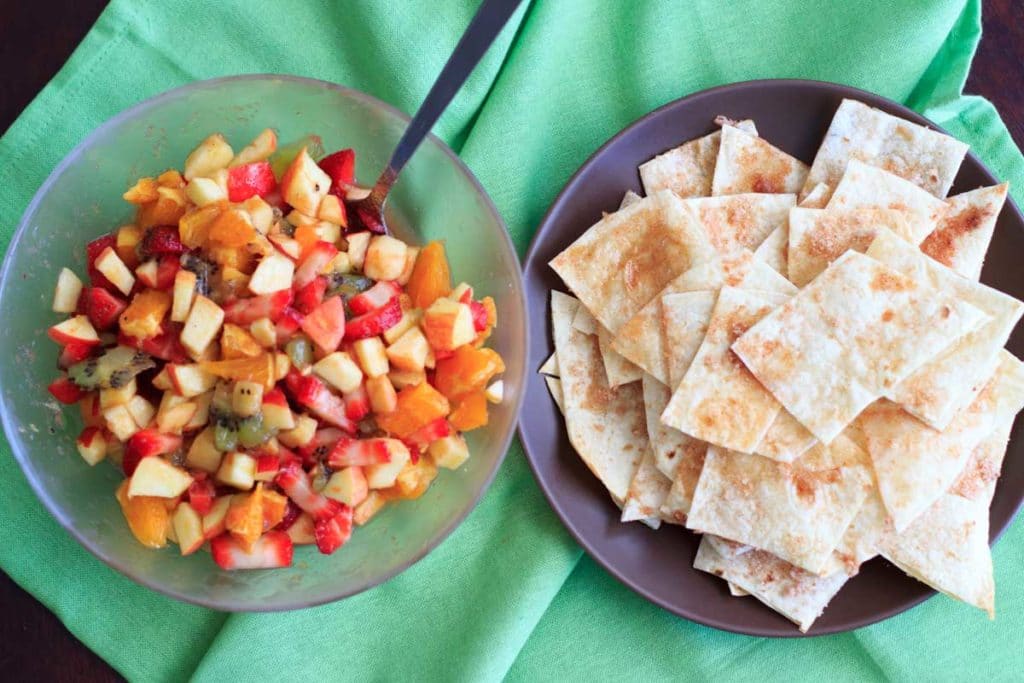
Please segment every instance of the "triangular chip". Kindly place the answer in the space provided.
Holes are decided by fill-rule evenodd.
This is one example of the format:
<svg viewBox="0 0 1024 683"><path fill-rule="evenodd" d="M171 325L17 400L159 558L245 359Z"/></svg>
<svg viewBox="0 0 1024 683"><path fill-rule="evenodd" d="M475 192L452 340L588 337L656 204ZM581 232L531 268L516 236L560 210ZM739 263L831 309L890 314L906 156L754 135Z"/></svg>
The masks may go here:
<svg viewBox="0 0 1024 683"><path fill-rule="evenodd" d="M655 465L653 452L649 450L643 457L629 486L620 521L624 522L642 521L656 530L660 525L660 508L671 486L671 480L663 475Z"/></svg>
<svg viewBox="0 0 1024 683"><path fill-rule="evenodd" d="M780 225L787 219L789 210L796 205L796 194L746 194L690 199L685 201L686 205L695 212L712 245L720 254L727 255L744 248L754 250Z"/></svg>
<svg viewBox="0 0 1024 683"><path fill-rule="evenodd" d="M551 266L592 314L611 332L615 332L669 283L674 277L711 255L711 246L697 221L680 198L668 191L661 191L608 216L596 224L550 262Z"/></svg>
<svg viewBox="0 0 1024 683"><path fill-rule="evenodd" d="M597 333L599 347L609 386L614 388L640 379L643 371L611 348L612 336L603 326L598 326Z"/></svg>
<svg viewBox="0 0 1024 683"><path fill-rule="evenodd" d="M734 127L725 127L721 132L722 138L715 166L711 196L733 195L747 193L765 193L772 194L789 193L796 194L803 187L809 168L802 162L772 145L763 139Z"/></svg>
<svg viewBox="0 0 1024 683"><path fill-rule="evenodd" d="M556 377L560 375L557 363L557 355L554 351L543 364L538 371L541 374Z"/></svg>
<svg viewBox="0 0 1024 683"><path fill-rule="evenodd" d="M881 231L869 249L867 255L904 274L972 305L989 315L990 319L920 367L884 395L936 429L944 429L958 412L972 401L996 367L999 353L1024 312L1024 304L1010 296L990 287L960 276L887 231Z"/></svg>
<svg viewBox="0 0 1024 683"><path fill-rule="evenodd" d="M797 420L785 409L780 409L770 427L760 442L752 449L753 453L781 462L792 462L801 456L819 441Z"/></svg>
<svg viewBox="0 0 1024 683"><path fill-rule="evenodd" d="M753 326L731 347L755 377L772 392L776 399L822 443L829 444L867 405L987 318L984 313L948 293L936 291L864 255L849 250L792 299Z"/></svg>
<svg viewBox="0 0 1024 683"><path fill-rule="evenodd" d="M918 245L925 235L915 228L915 224L910 222L906 213L897 210L866 207L850 210L835 210L807 209L798 207L791 210L789 220L788 278L799 287L803 287L846 251L852 249L863 254L881 229L888 229L913 245Z"/></svg>
<svg viewBox="0 0 1024 683"><path fill-rule="evenodd" d="M626 208L631 205L641 200L643 198L635 192L629 189L624 195L621 201L619 206L620 210Z"/></svg>
<svg viewBox="0 0 1024 683"><path fill-rule="evenodd" d="M684 198L710 196L714 171L720 145L722 132L716 131L705 136L689 141L650 160L639 167L639 172L644 188L645 193L649 195L661 190L669 190ZM756 136L757 132L752 121L746 120L734 124L738 127Z"/></svg>
<svg viewBox="0 0 1024 683"><path fill-rule="evenodd" d="M835 188L851 160L861 160L884 169L916 184L938 198L945 198L969 146L949 136L885 113L855 100L844 99L836 112L807 176L803 194L807 194L820 182Z"/></svg>
<svg viewBox="0 0 1024 683"><path fill-rule="evenodd" d="M668 367L669 387L677 387L688 369L704 340L718 294L714 291L696 291L665 295L661 298L663 347L666 357L665 361Z"/></svg>
<svg viewBox="0 0 1024 683"><path fill-rule="evenodd" d="M805 469L799 462L790 465L778 463L762 457L709 447L686 524L688 528L725 537L731 540L765 550L807 571L818 574L825 568L831 555L871 489L871 473L864 465L853 465L822 470Z"/></svg>
<svg viewBox="0 0 1024 683"><path fill-rule="evenodd" d="M903 211L906 215L911 226L920 237L914 243L918 243L933 231L948 209L946 203L899 176L856 160L852 160L830 200L826 208L830 210L847 210L869 207Z"/></svg>
<svg viewBox="0 0 1024 683"><path fill-rule="evenodd" d="M596 336L599 324L595 318L585 306L579 305L573 318L572 325L574 329L584 334Z"/></svg>
<svg viewBox="0 0 1024 683"><path fill-rule="evenodd" d="M726 287L719 293L705 337L685 375L675 391L662 417L662 422L695 438L726 448L748 453L762 440L780 410L779 402L738 361L730 349L734 341L756 322L787 300L785 296Z"/></svg>
<svg viewBox="0 0 1024 683"><path fill-rule="evenodd" d="M681 471L689 476L694 486L702 466L705 448L703 443L661 423L660 417L670 398L672 391L649 375L644 374L642 386L648 434L655 460L656 467L669 479L675 479ZM692 495L693 485L688 490Z"/></svg>
<svg viewBox="0 0 1024 683"><path fill-rule="evenodd" d="M561 380L558 378L549 376L545 376L544 378L553 400L561 413L564 415L564 397L562 389Z"/></svg>
<svg viewBox="0 0 1024 683"><path fill-rule="evenodd" d="M818 183L812 190L801 198L798 205L803 208L822 209L826 207L833 191L826 183Z"/></svg>
<svg viewBox="0 0 1024 683"><path fill-rule="evenodd" d="M947 210L937 227L921 244L922 251L965 277L975 280L979 279L986 254L993 235L997 219L1007 196L1008 184L1004 183L996 186L985 187L951 197L947 201Z"/></svg>
<svg viewBox="0 0 1024 683"><path fill-rule="evenodd" d="M754 251L755 256L762 260L784 277L788 277L788 256L789 226L787 221L775 228Z"/></svg>
<svg viewBox="0 0 1024 683"><path fill-rule="evenodd" d="M608 387L601 361L596 337L583 334L573 328L571 323L578 301L560 292L552 291L552 320L555 344L561 375L565 419L569 440L586 465L605 486L615 501L621 505L627 494L630 481L648 445L640 385L635 383L612 389Z"/></svg>
<svg viewBox="0 0 1024 683"><path fill-rule="evenodd" d="M999 425L975 448L963 470L949 492L971 500L979 501L988 506L992 501L1013 426L1013 419L1006 419Z"/></svg>

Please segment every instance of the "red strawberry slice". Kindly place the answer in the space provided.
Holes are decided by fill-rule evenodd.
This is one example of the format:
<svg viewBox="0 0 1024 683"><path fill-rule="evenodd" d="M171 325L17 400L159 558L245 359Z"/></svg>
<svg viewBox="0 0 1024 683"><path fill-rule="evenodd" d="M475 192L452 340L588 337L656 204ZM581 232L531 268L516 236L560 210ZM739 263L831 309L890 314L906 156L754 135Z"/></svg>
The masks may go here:
<svg viewBox="0 0 1024 683"><path fill-rule="evenodd" d="M112 328L117 322L120 315L127 307L127 302L102 287L89 287L84 290L82 298L85 313L96 330L106 330Z"/></svg>
<svg viewBox="0 0 1024 683"><path fill-rule="evenodd" d="M331 178L332 182L330 193L344 198L346 189L355 182L354 166L355 162L355 153L353 149L343 149L326 156L320 160L319 165Z"/></svg>
<svg viewBox="0 0 1024 683"><path fill-rule="evenodd" d="M93 285L97 287L102 287L114 291L118 291L116 287L101 273L96 269L94 264L99 255L108 247L116 248L116 237L112 233L98 238L90 242L86 246L87 262L87 269L90 280Z"/></svg>
<svg viewBox="0 0 1024 683"><path fill-rule="evenodd" d="M61 403L67 405L76 403L84 397L88 393L81 388L66 376L62 376L48 385L47 389L52 396Z"/></svg>
<svg viewBox="0 0 1024 683"><path fill-rule="evenodd" d="M350 209L354 208L357 225L361 225L366 230L375 234L385 234L386 230L385 226L380 220L380 215L376 212L360 203L347 207Z"/></svg>
<svg viewBox="0 0 1024 683"><path fill-rule="evenodd" d="M229 202L242 202L253 196L263 196L275 189L277 185L270 162L262 161L231 167L228 171L227 185Z"/></svg>
<svg viewBox="0 0 1024 683"><path fill-rule="evenodd" d="M329 242L319 241L310 249L308 254L303 258L295 272L293 280L295 288L302 288L321 274L327 265L338 253L338 249Z"/></svg>
<svg viewBox="0 0 1024 683"><path fill-rule="evenodd" d="M346 334L344 303L341 296L333 296L324 301L311 312L302 319L301 328L324 353L330 353L336 350Z"/></svg>
<svg viewBox="0 0 1024 683"><path fill-rule="evenodd" d="M354 315L360 315L370 312L387 304L402 293L401 287L396 282L380 281L367 290L349 299L349 308Z"/></svg>
<svg viewBox="0 0 1024 683"><path fill-rule="evenodd" d="M178 228L174 226L158 226L150 229L143 238L141 245L141 250L143 254L151 256L158 256L166 254L178 255L188 250L180 240Z"/></svg>
<svg viewBox="0 0 1024 683"><path fill-rule="evenodd" d="M288 405L286 396L280 388L276 387L264 393L262 401L269 404L285 407Z"/></svg>
<svg viewBox="0 0 1024 683"><path fill-rule="evenodd" d="M324 428L316 431L312 440L307 444L298 449L303 461L306 466L312 466L326 459L338 441L345 437L345 433L338 429L334 428Z"/></svg>
<svg viewBox="0 0 1024 683"><path fill-rule="evenodd" d="M339 469L351 466L363 466L379 464L390 462L390 456L385 439L353 439L343 438L336 443L327 460L329 466L334 469Z"/></svg>
<svg viewBox="0 0 1024 683"><path fill-rule="evenodd" d="M313 490L307 473L297 463L291 462L282 468L275 480L278 485L297 506L317 519L329 519L338 513L342 504Z"/></svg>
<svg viewBox="0 0 1024 683"><path fill-rule="evenodd" d="M282 519L274 528L280 531L286 531L292 526L302 513L302 510L289 499L286 502L286 506L285 513Z"/></svg>
<svg viewBox="0 0 1024 683"><path fill-rule="evenodd" d="M163 434L154 429L144 429L134 434L128 441L124 450L122 466L126 476L132 476L139 462L145 457L156 456L174 452L182 446L182 437L175 435Z"/></svg>
<svg viewBox="0 0 1024 683"><path fill-rule="evenodd" d="M155 289L168 290L172 288L174 283L175 277L181 266L179 257L171 254L167 254L159 257Z"/></svg>
<svg viewBox="0 0 1024 683"><path fill-rule="evenodd" d="M162 330L158 335L143 339L130 336L122 332L118 334L118 344L141 350L156 358L174 363L182 364L192 362L180 341L181 324L164 321L162 325Z"/></svg>
<svg viewBox="0 0 1024 683"><path fill-rule="evenodd" d="M293 556L293 545L289 536L282 531L275 530L266 532L248 550L228 533L224 533L211 540L211 553L214 560L219 567L226 570L245 569L269 569L287 567L291 565Z"/></svg>
<svg viewBox="0 0 1024 683"><path fill-rule="evenodd" d="M330 519L320 519L316 521L314 534L317 546L321 553L329 555L345 544L351 536L352 531L353 513L352 509L346 505L342 505L342 509Z"/></svg>
<svg viewBox="0 0 1024 683"><path fill-rule="evenodd" d="M436 419L407 436L403 441L413 449L421 451L426 449L430 444L439 439L449 436L452 432L451 426L446 417L442 417Z"/></svg>
<svg viewBox="0 0 1024 683"><path fill-rule="evenodd" d="M471 311L473 323L475 331L480 332L486 330L489 318L487 310L482 303L476 301L472 301L469 303Z"/></svg>
<svg viewBox="0 0 1024 683"><path fill-rule="evenodd" d="M322 382L313 375L303 376L293 369L286 378L286 385L291 392L296 402L307 409L316 417L351 434L356 432L356 424L347 417L344 401L339 397L330 392Z"/></svg>
<svg viewBox="0 0 1024 683"><path fill-rule="evenodd" d="M215 485L211 479L205 477L199 477L197 472L196 478L189 487L187 491L188 501L195 510L201 515L206 515L212 508L216 493Z"/></svg>
<svg viewBox="0 0 1024 683"><path fill-rule="evenodd" d="M280 291L265 295L234 300L224 305L225 321L233 324L246 326L262 318L266 317L276 322L280 317L285 309L292 303L293 293L291 289L285 289Z"/></svg>
<svg viewBox="0 0 1024 683"><path fill-rule="evenodd" d="M286 306L276 322L275 330L277 346L283 346L296 332L300 328L303 317L303 315L290 306Z"/></svg>
<svg viewBox="0 0 1024 683"><path fill-rule="evenodd" d="M302 314L309 314L318 306L322 303L327 287L327 278L319 275L310 282L296 291L294 303L295 308Z"/></svg>
<svg viewBox="0 0 1024 683"><path fill-rule="evenodd" d="M90 356L94 348L98 348L94 344L85 342L71 342L64 346L58 360L58 364L61 369L66 369L73 365L86 359Z"/></svg>
<svg viewBox="0 0 1024 683"><path fill-rule="evenodd" d="M397 324L402 318L402 311L399 299L395 297L379 308L348 321L345 326L345 340L356 340L378 335Z"/></svg>
<svg viewBox="0 0 1024 683"><path fill-rule="evenodd" d="M467 305L471 303L473 294L473 291L471 287L467 287L462 293L459 299L459 303L467 304Z"/></svg>
<svg viewBox="0 0 1024 683"><path fill-rule="evenodd" d="M276 473L279 469L280 462L278 454L263 454L256 457L256 468L258 474Z"/></svg>
<svg viewBox="0 0 1024 683"><path fill-rule="evenodd" d="M364 384L360 385L357 389L351 392L343 394L343 399L345 403L347 417L354 421L359 421L370 412L369 396Z"/></svg>

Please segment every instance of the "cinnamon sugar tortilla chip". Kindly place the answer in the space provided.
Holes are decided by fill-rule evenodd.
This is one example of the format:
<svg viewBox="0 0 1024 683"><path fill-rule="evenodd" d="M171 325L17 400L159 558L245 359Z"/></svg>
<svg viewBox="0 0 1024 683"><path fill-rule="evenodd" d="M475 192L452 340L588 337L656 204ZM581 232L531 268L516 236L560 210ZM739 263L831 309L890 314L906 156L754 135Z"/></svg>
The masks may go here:
<svg viewBox="0 0 1024 683"><path fill-rule="evenodd" d="M825 209L832 194L832 190L826 183L818 183L809 193L801 196L798 206L805 208L820 209Z"/></svg>
<svg viewBox="0 0 1024 683"><path fill-rule="evenodd" d="M797 420L786 409L780 409L774 420L762 439L752 450L753 453L781 462L792 462L801 456L819 441Z"/></svg>
<svg viewBox="0 0 1024 683"><path fill-rule="evenodd" d="M725 196L689 199L684 203L694 211L710 242L720 254L726 255L742 249L755 250L780 225L786 221L789 210L796 205L796 194L763 194L747 193Z"/></svg>
<svg viewBox="0 0 1024 683"><path fill-rule="evenodd" d="M671 396L670 389L645 373L642 385L649 439L655 458L655 465L661 473L671 480L677 479L681 472L694 484L687 489L691 496L703 462L705 444L661 423L660 417Z"/></svg>
<svg viewBox="0 0 1024 683"><path fill-rule="evenodd" d="M996 186L985 187L951 197L947 201L947 211L936 228L921 244L922 251L965 277L975 280L979 279L987 250L991 241L999 214L1005 202L1009 184L1004 183Z"/></svg>
<svg viewBox="0 0 1024 683"><path fill-rule="evenodd" d="M967 145L949 136L885 113L855 100L844 99L838 108L806 178L803 195L821 182L835 188L851 160L859 160L884 169L912 182L940 199L946 196L968 149Z"/></svg>
<svg viewBox="0 0 1024 683"><path fill-rule="evenodd" d="M991 503L1006 453L1014 419L1004 419L972 452L966 465L949 492L970 500L981 501L987 506Z"/></svg>
<svg viewBox="0 0 1024 683"><path fill-rule="evenodd" d="M643 198L635 192L630 190L624 194L623 198L620 203L619 210L623 209L641 200Z"/></svg>
<svg viewBox="0 0 1024 683"><path fill-rule="evenodd" d="M543 364L538 371L541 374L556 377L560 375L557 363L557 353L553 352Z"/></svg>
<svg viewBox="0 0 1024 683"><path fill-rule="evenodd" d="M545 381L553 400L561 413L564 415L564 397L562 389L561 380L558 378L549 376L545 376Z"/></svg>
<svg viewBox="0 0 1024 683"><path fill-rule="evenodd" d="M695 438L726 448L748 453L761 441L781 409L777 400L756 380L731 351L730 347L736 339L763 317L787 300L783 295L747 291L725 286L720 292L712 312L706 335L682 380L679 384L662 416L663 423Z"/></svg>
<svg viewBox="0 0 1024 683"><path fill-rule="evenodd" d="M868 255L904 274L939 290L949 293L989 315L989 320L917 369L884 395L935 429L944 429L959 411L972 401L996 367L999 353L1024 312L1024 304L1010 296L990 287L960 276L887 231L881 231L868 250Z"/></svg>
<svg viewBox="0 0 1024 683"><path fill-rule="evenodd" d="M983 312L948 293L936 291L864 255L849 251L785 304L761 320L731 346L759 382L820 441L827 444L849 424L863 408L987 318Z"/></svg>
<svg viewBox="0 0 1024 683"><path fill-rule="evenodd" d="M781 464L762 457L712 447L708 451L687 520L687 527L700 532L713 534L767 551L811 573L818 574L822 571L871 489L871 471L863 465L851 465L826 469L807 469L799 463Z"/></svg>
<svg viewBox="0 0 1024 683"><path fill-rule="evenodd" d="M622 511L620 521L624 522L637 521L642 521L652 528L656 529L661 525L660 508L671 486L671 480L664 476L655 465L653 452L649 449L641 461L631 481Z"/></svg>
<svg viewBox="0 0 1024 683"><path fill-rule="evenodd" d="M784 277L789 278L788 265L790 232L788 216L787 220L777 227L757 248L754 253ZM825 195L829 192L829 188L823 184L819 184L813 191L798 204L798 208L823 208L828 199Z"/></svg>
<svg viewBox="0 0 1024 683"><path fill-rule="evenodd" d="M669 379L669 387L677 387L688 369L704 340L718 294L716 291L694 291L666 295L661 298L662 323L661 327L663 347L665 353Z"/></svg>
<svg viewBox="0 0 1024 683"><path fill-rule="evenodd" d="M948 209L946 202L933 196L912 183L882 169L854 160L849 165L825 209L832 210L846 210L871 207L902 211L907 214L908 222L920 237L914 244L918 243L934 230Z"/></svg>
<svg viewBox="0 0 1024 683"><path fill-rule="evenodd" d="M573 328L584 334L591 335L596 335L599 323L585 306L579 305L573 318L572 323Z"/></svg>
<svg viewBox="0 0 1024 683"><path fill-rule="evenodd" d="M886 229L913 245L919 244L926 234L908 220L906 212L875 207L862 207L850 210L828 210L795 208L790 212L789 223L788 275L791 281L799 287L804 286L850 248L864 253L880 230Z"/></svg>
<svg viewBox="0 0 1024 683"><path fill-rule="evenodd" d="M711 196L733 195L746 193L795 194L803 187L809 168L802 162L772 145L763 139L737 128L726 126L721 132L721 142L715 166L711 192Z"/></svg>
<svg viewBox="0 0 1024 683"><path fill-rule="evenodd" d="M693 265L709 257L712 249L699 224L680 198L666 190L656 193L606 217L589 229L571 245L549 263L589 311L611 332L615 332L678 275Z"/></svg>
<svg viewBox="0 0 1024 683"><path fill-rule="evenodd" d="M571 323L578 301L560 292L553 291L551 304L555 344L561 375L565 419L569 440L583 461L608 490L614 500L621 505L625 498L634 473L648 447L641 389L636 383L613 389L608 387L601 361L596 337L583 334L573 328Z"/></svg>
<svg viewBox="0 0 1024 683"><path fill-rule="evenodd" d="M712 181L721 140L722 132L716 131L705 136L689 141L650 160L639 167L639 172L644 188L645 193L649 195L661 190L669 190L684 198L708 196L711 194ZM754 135L758 132L751 120L726 124L722 118L722 126L734 125Z"/></svg>
<svg viewBox="0 0 1024 683"><path fill-rule="evenodd" d="M604 327L599 325L597 331L599 347L609 386L613 388L639 380L642 374L641 369L612 349L612 335Z"/></svg>

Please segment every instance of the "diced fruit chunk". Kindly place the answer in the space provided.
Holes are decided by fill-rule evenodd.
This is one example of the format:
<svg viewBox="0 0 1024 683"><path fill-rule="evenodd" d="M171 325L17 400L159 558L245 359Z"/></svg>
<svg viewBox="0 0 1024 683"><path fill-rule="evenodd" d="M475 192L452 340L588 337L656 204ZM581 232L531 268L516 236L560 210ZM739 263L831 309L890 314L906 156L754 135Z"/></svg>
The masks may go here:
<svg viewBox="0 0 1024 683"><path fill-rule="evenodd" d="M383 343L379 337L375 336L357 340L353 345L353 350L363 372L370 378L386 375L390 367Z"/></svg>
<svg viewBox="0 0 1024 683"><path fill-rule="evenodd" d="M317 426L317 421L306 415L299 415L295 420L296 425L293 429L279 433L278 438L284 445L290 448L298 448L306 445L312 440L316 432Z"/></svg>
<svg viewBox="0 0 1024 683"><path fill-rule="evenodd" d="M264 349L250 333L242 327L231 323L225 323L222 330L220 345L221 357L226 360L257 357L264 353Z"/></svg>
<svg viewBox="0 0 1024 683"><path fill-rule="evenodd" d="M185 462L188 467L202 470L212 474L219 469L223 455L215 446L214 427L210 426L199 433L193 441L187 453Z"/></svg>
<svg viewBox="0 0 1024 683"><path fill-rule="evenodd" d="M227 185L229 202L242 202L254 196L265 196L276 188L277 183L270 164L264 161L259 161L230 167L228 171Z"/></svg>
<svg viewBox="0 0 1024 683"><path fill-rule="evenodd" d="M134 276L112 247L107 247L99 254L94 263L94 267L123 294L127 296L131 292L135 282Z"/></svg>
<svg viewBox="0 0 1024 683"><path fill-rule="evenodd" d="M337 349L345 335L345 323L344 304L341 296L335 296L327 299L302 320L301 327L323 353L330 353Z"/></svg>
<svg viewBox="0 0 1024 683"><path fill-rule="evenodd" d="M352 508L344 504L341 509L332 517L328 519L318 519L315 524L315 537L317 546L322 554L331 554L347 542L351 535L353 518Z"/></svg>
<svg viewBox="0 0 1024 683"><path fill-rule="evenodd" d="M185 192L188 199L199 207L202 207L219 202L226 201L228 197L227 189L215 180L211 178L197 177L191 180L185 188Z"/></svg>
<svg viewBox="0 0 1024 683"><path fill-rule="evenodd" d="M370 406L373 412L379 414L391 413L397 406L397 395L395 389L387 375L382 375L374 378L369 378L366 383L366 391L368 395Z"/></svg>
<svg viewBox="0 0 1024 683"><path fill-rule="evenodd" d="M115 437L119 441L126 441L140 429L125 404L106 409L102 413L106 427Z"/></svg>
<svg viewBox="0 0 1024 683"><path fill-rule="evenodd" d="M437 361L434 386L449 399L456 400L469 393L482 390L495 375L504 371L505 367L500 355L491 349L462 346L455 350L453 356Z"/></svg>
<svg viewBox="0 0 1024 683"><path fill-rule="evenodd" d="M66 376L62 376L50 384L47 388L50 394L62 404L69 405L80 401L87 393L74 382Z"/></svg>
<svg viewBox="0 0 1024 683"><path fill-rule="evenodd" d="M253 543L263 534L263 484L259 483L250 494L234 496L225 521L228 532L246 548L250 548Z"/></svg>
<svg viewBox="0 0 1024 683"><path fill-rule="evenodd" d="M101 430L94 426L84 428L76 441L76 446L79 453L88 465L92 466L103 460L106 455L107 447L107 441Z"/></svg>
<svg viewBox="0 0 1024 683"><path fill-rule="evenodd" d="M268 295L290 287L295 269L293 261L285 256L275 252L263 258L257 266L250 279L248 286L251 292L258 295Z"/></svg>
<svg viewBox="0 0 1024 683"><path fill-rule="evenodd" d="M393 342L386 350L386 354L392 366L402 370L418 371L424 368L430 349L427 339L418 327L412 327L404 334Z"/></svg>
<svg viewBox="0 0 1024 683"><path fill-rule="evenodd" d="M353 515L353 521L360 526L364 525L372 519L387 503L387 499L377 491L370 491L366 499L355 508Z"/></svg>
<svg viewBox="0 0 1024 683"><path fill-rule="evenodd" d="M59 273L51 310L58 313L75 313L77 308L79 297L83 288L83 284L76 274L67 268L63 268Z"/></svg>
<svg viewBox="0 0 1024 683"><path fill-rule="evenodd" d="M200 364L168 364L166 367L170 381L175 392L184 397L194 397L213 389L216 383L216 376L204 370Z"/></svg>
<svg viewBox="0 0 1024 683"><path fill-rule="evenodd" d="M348 248L347 252L351 263L353 267L360 270L363 268L366 254L372 234L364 231L362 232L357 232L346 235L346 240L348 243Z"/></svg>
<svg viewBox="0 0 1024 683"><path fill-rule="evenodd" d="M181 269L175 275L172 293L172 305L170 319L175 322L186 322L196 295L197 275L192 271Z"/></svg>
<svg viewBox="0 0 1024 683"><path fill-rule="evenodd" d="M162 458L156 456L142 458L131 477L128 493L129 497L142 496L151 496L163 498L174 498L182 494L193 481L193 477L186 471L171 464Z"/></svg>
<svg viewBox="0 0 1024 683"><path fill-rule="evenodd" d="M335 352L329 354L312 366L315 373L341 392L345 393L354 391L361 385L363 378L363 373L358 364L345 352Z"/></svg>
<svg viewBox="0 0 1024 683"><path fill-rule="evenodd" d="M473 325L472 314L468 305L445 298L439 298L424 311L422 323L423 330L432 348L437 351L451 351L474 340L477 333Z"/></svg>
<svg viewBox="0 0 1024 683"><path fill-rule="evenodd" d="M424 494L437 475L437 465L429 458L420 458L416 463L409 462L402 469L396 478L395 483L388 493L403 499L410 500L418 498Z"/></svg>
<svg viewBox="0 0 1024 683"><path fill-rule="evenodd" d="M413 307L424 309L428 307L441 297L446 297L451 291L450 272L443 244L436 241L430 243L420 251L408 282L407 291L412 300Z"/></svg>
<svg viewBox="0 0 1024 683"><path fill-rule="evenodd" d="M364 470L369 488L376 489L388 488L394 484L398 474L410 459L410 452L404 444L395 439L385 439L390 461L385 463L366 466Z"/></svg>
<svg viewBox="0 0 1024 683"><path fill-rule="evenodd" d="M263 384L250 381L240 381L235 383L232 395L232 412L240 417L249 417L255 415L260 412L263 401Z"/></svg>
<svg viewBox="0 0 1024 683"><path fill-rule="evenodd" d="M362 467L352 466L333 473L321 493L326 496L352 507L359 505L366 497L369 491L367 482Z"/></svg>
<svg viewBox="0 0 1024 683"><path fill-rule="evenodd" d="M487 387L485 394L486 397L489 402L495 404L500 404L504 397L504 386L503 381L499 380Z"/></svg>
<svg viewBox="0 0 1024 683"><path fill-rule="evenodd" d="M234 153L222 134L215 133L205 139L188 155L184 163L184 177L189 180L201 176L208 177L218 170L227 167L234 157Z"/></svg>
<svg viewBox="0 0 1024 683"><path fill-rule="evenodd" d="M293 461L283 465L275 481L288 496L297 506L317 519L328 519L337 514L341 506L338 502L324 496L313 490L308 475L297 462Z"/></svg>
<svg viewBox="0 0 1024 683"><path fill-rule="evenodd" d="M211 539L211 554L218 566L225 570L244 569L268 569L286 567L291 565L293 554L293 545L291 539L285 532L269 531L261 537L248 549L227 533Z"/></svg>
<svg viewBox="0 0 1024 683"><path fill-rule="evenodd" d="M199 357L203 352L216 337L219 332L225 317L224 311L214 302L205 296L197 295L187 319L181 334L181 344L195 357Z"/></svg>
<svg viewBox="0 0 1024 683"><path fill-rule="evenodd" d="M245 491L251 489L255 483L256 465L256 460L248 454L236 451L232 451L225 455L216 474L217 480L226 485Z"/></svg>
<svg viewBox="0 0 1024 683"><path fill-rule="evenodd" d="M459 434L453 434L433 442L429 447L428 451L432 459L438 466L450 469L457 469L469 458L469 450L464 438Z"/></svg>
<svg viewBox="0 0 1024 683"><path fill-rule="evenodd" d="M173 517L173 526L181 554L185 556L195 552L202 546L205 541L203 530L202 518L197 510L187 502L182 502L176 508Z"/></svg>
<svg viewBox="0 0 1024 683"><path fill-rule="evenodd" d="M281 178L281 190L283 199L294 208L310 216L315 215L324 195L326 195L331 186L331 179L316 163L310 156L305 146L294 159Z"/></svg>
<svg viewBox="0 0 1024 683"><path fill-rule="evenodd" d="M130 336L140 339L144 339L158 335L161 330L161 323L171 307L172 299L168 292L152 289L147 289L135 295L131 303L119 317L120 331Z"/></svg>
<svg viewBox="0 0 1024 683"><path fill-rule="evenodd" d="M100 343L99 336L87 317L83 315L78 315L49 328L47 334L52 340L62 345L74 343L81 343L93 345Z"/></svg>
<svg viewBox="0 0 1024 683"><path fill-rule="evenodd" d="M226 515L232 501L233 495L225 495L215 499L209 512L203 515L203 534L205 539L211 539L223 533L226 529Z"/></svg>
<svg viewBox="0 0 1024 683"><path fill-rule="evenodd" d="M487 402L484 392L479 390L466 394L458 400L449 418L452 425L457 431L468 431L486 425L488 421Z"/></svg>
<svg viewBox="0 0 1024 683"><path fill-rule="evenodd" d="M268 159L276 150L278 141L275 131L269 128L267 128L262 131L230 161L232 167L264 160Z"/></svg>
<svg viewBox="0 0 1024 683"><path fill-rule="evenodd" d="M388 235L376 235L369 242L363 266L363 270L366 276L375 280L386 281L396 280L402 273L405 267L406 257L406 246L404 242Z"/></svg>
<svg viewBox="0 0 1024 683"><path fill-rule="evenodd" d="M128 496L129 481L125 480L116 491L116 497L132 533L141 544L150 548L161 548L166 545L169 514L165 502L162 498L144 496Z"/></svg>
<svg viewBox="0 0 1024 683"><path fill-rule="evenodd" d="M403 389L398 393L396 409L390 413L377 416L377 423L380 428L400 438L405 438L430 422L448 415L450 408L447 398L428 383L424 383Z"/></svg>

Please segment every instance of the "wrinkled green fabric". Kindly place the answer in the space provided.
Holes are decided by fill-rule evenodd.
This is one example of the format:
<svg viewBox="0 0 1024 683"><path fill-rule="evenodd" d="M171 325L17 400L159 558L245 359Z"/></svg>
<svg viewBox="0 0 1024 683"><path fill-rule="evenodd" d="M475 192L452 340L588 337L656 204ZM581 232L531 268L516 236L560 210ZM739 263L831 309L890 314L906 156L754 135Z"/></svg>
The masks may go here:
<svg viewBox="0 0 1024 683"><path fill-rule="evenodd" d="M1012 526L995 550L999 620L941 597L881 624L838 636L788 641L756 639L707 629L662 611L622 587L580 552L545 502L516 443L490 491L464 524L429 557L382 586L339 603L291 613L225 615L175 602L135 585L94 559L61 530L34 498L4 443L0 463L0 567L55 612L76 636L131 680L472 680L617 680L800 678L815 680L1012 678L1023 666L1024 588L1017 579L1024 554L1024 525ZM698 89L751 78L800 77L848 83L907 103L963 139L1024 199L1024 162L991 104L961 93L980 33L979 0L760 0L670 2L535 0L516 16L435 130L472 168L502 211L521 255L546 208L573 171L608 137L649 110ZM410 113L415 110L475 9L476 0L381 2L149 2L114 0L65 66L0 141L0 245L5 247L33 192L70 148L102 121L142 99L193 80L245 72L289 73L331 80L364 90Z"/></svg>

